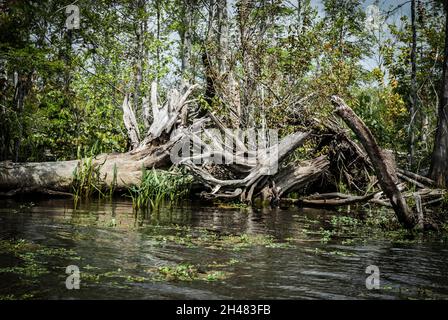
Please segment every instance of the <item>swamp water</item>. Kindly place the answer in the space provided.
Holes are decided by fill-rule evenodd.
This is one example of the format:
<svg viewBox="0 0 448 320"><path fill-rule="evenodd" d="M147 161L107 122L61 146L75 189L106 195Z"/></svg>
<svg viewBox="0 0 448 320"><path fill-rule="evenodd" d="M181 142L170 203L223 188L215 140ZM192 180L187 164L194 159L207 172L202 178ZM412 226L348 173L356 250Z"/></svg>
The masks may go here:
<svg viewBox="0 0 448 320"><path fill-rule="evenodd" d="M347 213L295 208L280 209L229 208L191 204L177 207L164 206L145 214L134 214L131 202L124 200L109 202L94 201L79 205L75 211L71 200L55 199L30 202L0 200L0 299L379 299L448 299L448 241L440 235L424 236L411 234L401 231L377 233L363 227ZM367 290L366 285L366 268L370 265L378 266L380 273L380 289ZM66 289L66 268L70 265L78 266L80 273L80 289Z"/></svg>

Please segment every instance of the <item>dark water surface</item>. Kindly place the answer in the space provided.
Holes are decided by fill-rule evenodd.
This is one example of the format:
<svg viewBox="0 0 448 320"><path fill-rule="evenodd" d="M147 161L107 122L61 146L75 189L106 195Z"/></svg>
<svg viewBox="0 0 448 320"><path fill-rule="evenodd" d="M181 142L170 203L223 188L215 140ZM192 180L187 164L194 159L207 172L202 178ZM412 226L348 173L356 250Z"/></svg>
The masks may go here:
<svg viewBox="0 0 448 320"><path fill-rule="evenodd" d="M213 207L189 206L172 208L166 207L144 215L134 215L131 203L126 201L92 202L74 210L71 200L41 200L31 203L0 200L0 297L6 299L198 299L370 299L448 298L448 248L446 243L435 239L428 241L395 242L387 239L366 239L362 242L326 241L324 229L331 214L316 210L290 209L233 209ZM204 276L189 281L156 276L161 267L191 264ZM80 290L66 289L67 265L78 265L81 275ZM371 264L380 268L380 290L366 289L366 268ZM207 241L195 241L202 233L207 235ZM213 275L215 271L224 276L215 280Z"/></svg>

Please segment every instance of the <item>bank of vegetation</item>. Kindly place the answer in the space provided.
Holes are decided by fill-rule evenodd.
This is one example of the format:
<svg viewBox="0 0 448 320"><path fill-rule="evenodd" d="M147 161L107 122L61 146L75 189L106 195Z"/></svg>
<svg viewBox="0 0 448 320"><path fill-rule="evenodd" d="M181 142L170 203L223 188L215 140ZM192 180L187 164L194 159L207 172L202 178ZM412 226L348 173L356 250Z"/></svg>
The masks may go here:
<svg viewBox="0 0 448 320"><path fill-rule="evenodd" d="M0 187L3 197L32 192L56 196L72 195L76 202L96 196L104 197L119 194L130 196L136 208L154 208L164 201L171 202L190 196L216 201L250 203L261 201L266 205L278 206L282 203L333 208L357 205L390 208L402 226L411 229L438 229L445 218L448 180L448 18L446 1L414 0L379 8L381 16L360 0L321 0L320 5L308 0L289 1L195 0L78 1L67 14L60 1L42 1L2 2L0 60L1 81L0 112ZM254 128L261 132L273 127L279 131L278 151L273 164L270 146L262 147L258 161L246 160L252 150L235 130L247 131ZM175 163L172 156L180 145L201 150L200 161L193 155ZM223 147L222 136L207 134L207 129L214 129L230 137L235 145ZM80 25L76 27L71 20L79 8ZM230 163L216 164L215 158L232 159ZM206 139L197 139L201 132L207 135Z"/></svg>

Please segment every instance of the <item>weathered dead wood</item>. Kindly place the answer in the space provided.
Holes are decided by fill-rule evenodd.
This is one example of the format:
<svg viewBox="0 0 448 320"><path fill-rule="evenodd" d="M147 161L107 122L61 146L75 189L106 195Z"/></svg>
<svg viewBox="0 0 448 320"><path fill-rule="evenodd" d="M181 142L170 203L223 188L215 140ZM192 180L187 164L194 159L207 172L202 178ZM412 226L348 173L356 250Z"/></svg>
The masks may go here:
<svg viewBox="0 0 448 320"><path fill-rule="evenodd" d="M403 174L399 172L397 172L397 176L401 179L414 185L420 188L425 188L427 187L423 184Z"/></svg>
<svg viewBox="0 0 448 320"><path fill-rule="evenodd" d="M152 97L154 120L145 139L141 141L134 112L129 101L129 95L125 96L123 104L123 118L131 144L131 151L125 153L107 154L99 155L92 160L92 165L98 169L100 184L106 188L115 182L115 190L121 190L140 183L142 168L157 168L170 166L170 151L183 135L174 134L176 122L182 110L188 104L187 98L197 86L192 86L183 94L175 94L169 97L168 101L161 110L157 104L155 85L153 84ZM47 193L52 192L57 193L71 191L75 171L80 169L84 160L76 160L52 162L22 163L0 162L0 190L7 194L15 194L40 189ZM157 138L161 138L162 133L166 133L166 139L160 139L155 143L150 143ZM116 181L114 181L114 175L116 170Z"/></svg>
<svg viewBox="0 0 448 320"><path fill-rule="evenodd" d="M417 227L422 230L423 230L424 226L424 216L421 197L418 193L414 193L413 195L414 197L417 214Z"/></svg>
<svg viewBox="0 0 448 320"><path fill-rule="evenodd" d="M54 192L63 192L72 191L71 189L74 178L74 172L82 167L82 160L72 160L68 161L23 163L0 162L0 190L6 190L7 193L11 190L16 190L16 193L24 193L34 189L50 190ZM114 182L116 190L123 190L133 185L137 185L140 181L142 168L163 167L168 167L170 164L170 148L175 141L171 141L166 144L159 146L151 146L144 150L138 152L134 150L126 153L108 154L102 154L92 159L92 165L98 169L99 175L99 182L103 187L107 188ZM114 181L114 167L116 170L116 181Z"/></svg>
<svg viewBox="0 0 448 320"><path fill-rule="evenodd" d="M335 207L348 205L358 203L365 203L374 198L377 193L372 193L364 196L360 196L350 195L338 193L329 193L327 194L323 194L315 195L300 199L297 201L303 206L308 206L331 207Z"/></svg>
<svg viewBox="0 0 448 320"><path fill-rule="evenodd" d="M331 100L336 109L336 113L340 116L357 136L367 153L373 166L380 185L382 189L389 199L399 221L407 228L413 228L417 222L414 215L410 210L404 198L396 185L391 172L392 168L386 164L382 151L379 147L374 137L370 131L360 118L355 114L351 108L347 106L343 100L337 96L333 96Z"/></svg>
<svg viewBox="0 0 448 320"><path fill-rule="evenodd" d="M167 100L161 108L157 101L157 86L155 82L153 82L151 90L151 100L153 117L153 121L145 137L139 146L139 149L144 149L154 140L161 138L162 134L165 133L168 138L164 140L169 140L170 134L173 130L174 125L178 122L181 123L181 115L184 119L186 116L186 109L189 105L187 100L193 91L199 87L198 85L191 85L182 95L175 89L171 90Z"/></svg>
<svg viewBox="0 0 448 320"><path fill-rule="evenodd" d="M335 184L344 183L348 187L362 193L370 186L373 173L373 167L367 155L360 145L352 139L348 131L335 116L322 121L318 119L312 119L312 125L314 137L317 143L315 153L326 153L330 162L329 172L333 177L332 182L328 181L329 184L337 183Z"/></svg>
<svg viewBox="0 0 448 320"><path fill-rule="evenodd" d="M300 189L322 177L325 172L328 168L330 164L326 156L322 156L315 159L302 162L297 164L295 163L289 165L278 173L273 179L276 185L277 197L279 198L286 194Z"/></svg>
<svg viewBox="0 0 448 320"><path fill-rule="evenodd" d="M408 177L414 180L419 182L427 187L430 187L435 186L435 182L431 179L406 170L398 168L397 170L398 172L399 173Z"/></svg>
<svg viewBox="0 0 448 320"><path fill-rule="evenodd" d="M324 197L320 199L314 199L311 197L305 198L300 200L301 203L306 206L310 206L333 207L345 206L351 204L363 202L367 202L375 196L375 193L372 193L364 196L344 195L340 194L332 198L328 198ZM325 196L331 196L329 194ZM320 195L323 196L325 195Z"/></svg>
<svg viewBox="0 0 448 320"><path fill-rule="evenodd" d="M215 177L206 169L194 164L194 158L187 158L182 161L201 182L212 190L207 197L218 197L218 192L222 188L226 189L221 194L238 196L241 193L236 193L234 189L241 188L245 189L243 198L251 202L254 189L253 185L258 184L261 178L274 172L279 165L288 155L302 144L310 133L302 133L298 132L287 136L280 141L278 145L269 147L269 149L276 149L275 155L278 159L271 159L267 157L260 157L256 158L256 162L252 163L252 167L244 177L237 179L220 179ZM234 163L228 165L231 166L244 164L248 165L247 160L243 156L240 160L237 156ZM222 152L222 150L215 151L215 148L211 148L211 151L204 156L216 156L216 153ZM274 155L270 150L258 150L259 154ZM259 185L260 189L264 185ZM229 131L227 134L232 135Z"/></svg>
<svg viewBox="0 0 448 320"><path fill-rule="evenodd" d="M122 105L123 113L123 120L127 131L128 137L131 143L131 148L134 149L138 147L140 143L140 136L138 128L138 124L132 106L131 106L129 94L126 94Z"/></svg>

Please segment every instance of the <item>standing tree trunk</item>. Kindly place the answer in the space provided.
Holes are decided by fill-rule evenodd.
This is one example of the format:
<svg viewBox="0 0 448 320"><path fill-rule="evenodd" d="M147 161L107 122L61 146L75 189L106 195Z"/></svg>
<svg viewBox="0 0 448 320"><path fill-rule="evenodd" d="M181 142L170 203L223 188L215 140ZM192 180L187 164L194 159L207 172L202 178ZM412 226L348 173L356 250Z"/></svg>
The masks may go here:
<svg viewBox="0 0 448 320"><path fill-rule="evenodd" d="M241 52L241 61L243 68L244 80L242 84L242 103L244 107L242 111L243 120L247 127L252 127L255 125L254 108L252 99L255 88L255 84L253 78L253 58L251 55L252 40L249 34L250 25L251 3L247 0L241 0L237 2L238 8L237 14Z"/></svg>
<svg viewBox="0 0 448 320"><path fill-rule="evenodd" d="M217 3L218 28L218 42L217 40L219 46L218 51L218 61L219 69L220 73L224 73L227 69L226 56L228 53L229 48L228 45L229 41L228 37L229 37L228 21L227 0L218 0Z"/></svg>
<svg viewBox="0 0 448 320"><path fill-rule="evenodd" d="M193 17L193 12L194 0L186 0L183 2L182 17L182 25L180 28L180 34L181 44L180 48L181 66L181 70L182 76L184 81L190 77L191 69L191 59L192 41L191 37Z"/></svg>
<svg viewBox="0 0 448 320"><path fill-rule="evenodd" d="M143 109L138 107L140 106L141 87L143 79L143 70L144 48L144 33L143 35L145 21L137 18L135 25L136 45L135 70L135 74L134 93L133 97L134 103L134 109L138 114L138 110ZM145 1L139 0L137 6L137 17L139 17L146 11L145 5Z"/></svg>
<svg viewBox="0 0 448 320"><path fill-rule="evenodd" d="M431 177L439 187L448 187L448 5L446 1L444 3L446 16L445 35L445 48L443 70L443 75L441 93L438 117L438 122L433 153L432 156L432 160L430 172Z"/></svg>
<svg viewBox="0 0 448 320"><path fill-rule="evenodd" d="M417 43L416 24L416 0L411 0L411 14L412 36L411 59L411 81L410 104L409 110L410 112L410 122L408 130L409 130L409 165L411 170L415 162L415 129L417 110L417 90L416 67L416 47Z"/></svg>

